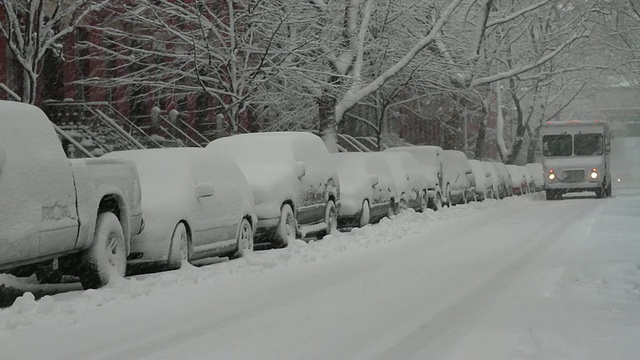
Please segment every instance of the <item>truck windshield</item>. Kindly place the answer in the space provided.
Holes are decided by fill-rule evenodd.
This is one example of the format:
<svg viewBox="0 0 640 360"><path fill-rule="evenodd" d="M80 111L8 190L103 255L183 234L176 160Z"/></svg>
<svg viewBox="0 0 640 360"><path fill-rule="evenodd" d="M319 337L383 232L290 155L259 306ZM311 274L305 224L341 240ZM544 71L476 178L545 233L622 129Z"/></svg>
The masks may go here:
<svg viewBox="0 0 640 360"><path fill-rule="evenodd" d="M603 134L576 134L574 137L574 151L576 156L603 155Z"/></svg>
<svg viewBox="0 0 640 360"><path fill-rule="evenodd" d="M543 136L543 156L572 156L572 136L567 134L562 135L547 135Z"/></svg>

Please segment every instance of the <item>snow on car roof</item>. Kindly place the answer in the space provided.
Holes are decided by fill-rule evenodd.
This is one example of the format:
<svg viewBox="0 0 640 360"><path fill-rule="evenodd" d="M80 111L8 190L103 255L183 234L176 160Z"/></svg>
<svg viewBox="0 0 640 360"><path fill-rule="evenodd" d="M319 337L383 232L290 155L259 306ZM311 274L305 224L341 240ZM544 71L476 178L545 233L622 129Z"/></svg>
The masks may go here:
<svg viewBox="0 0 640 360"><path fill-rule="evenodd" d="M220 155L198 148L165 148L161 149L152 149L117 151L106 154L100 158L118 158L130 160L136 164L141 181L151 182L178 183L187 181L191 183L195 180L208 181L241 185L246 183L244 176L232 159L226 156Z"/></svg>
<svg viewBox="0 0 640 360"><path fill-rule="evenodd" d="M384 151L405 151L409 153L422 165L427 165L435 168L439 168L438 155L441 150L439 147L431 146L408 146L402 147L389 148Z"/></svg>
<svg viewBox="0 0 640 360"><path fill-rule="evenodd" d="M443 158L443 166L447 168L459 168L470 169L470 164L467 157L463 152L456 150L444 150L442 154Z"/></svg>

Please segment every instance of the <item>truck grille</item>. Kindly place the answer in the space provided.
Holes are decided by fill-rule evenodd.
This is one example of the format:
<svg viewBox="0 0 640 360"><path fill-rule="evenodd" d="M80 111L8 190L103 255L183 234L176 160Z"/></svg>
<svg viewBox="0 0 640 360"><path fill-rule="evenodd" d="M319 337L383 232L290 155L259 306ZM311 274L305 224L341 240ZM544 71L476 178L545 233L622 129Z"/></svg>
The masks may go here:
<svg viewBox="0 0 640 360"><path fill-rule="evenodd" d="M564 172L564 176L562 181L566 183L575 183L584 182L585 180L584 170L580 169L582 170L565 170Z"/></svg>

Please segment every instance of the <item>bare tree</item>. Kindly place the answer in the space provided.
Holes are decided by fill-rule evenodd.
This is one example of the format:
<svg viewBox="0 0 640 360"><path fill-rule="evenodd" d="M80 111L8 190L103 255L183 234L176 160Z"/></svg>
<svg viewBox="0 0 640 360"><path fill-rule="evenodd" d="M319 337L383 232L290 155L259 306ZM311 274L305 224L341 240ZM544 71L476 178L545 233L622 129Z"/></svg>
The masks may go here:
<svg viewBox="0 0 640 360"><path fill-rule="evenodd" d="M0 2L4 15L0 22L0 35L4 37L12 54L22 73L22 85L13 87L0 82L0 88L9 94L9 96L17 101L33 104L36 100L36 94L45 56L50 52L62 57L62 40L66 35L71 33L91 14L104 8L110 2L106 0L75 0L71 1L57 0L53 1L37 0L5 0Z"/></svg>
<svg viewBox="0 0 640 360"><path fill-rule="evenodd" d="M284 31L289 14L276 11L270 3L262 1L237 1L227 0L211 2L176 0L139 1L133 6L118 6L109 20L90 29L104 34L100 43L83 42L79 45L92 49L90 56L104 60L108 67L108 73L121 73L115 78L111 76L83 79L83 83L107 87L127 87L139 97L156 99L165 109L175 107L177 101L184 98L202 103L228 121L230 134L238 133L241 119L253 105L257 89L265 82L273 78L275 69L285 58L286 49L278 48L274 40L280 31Z"/></svg>

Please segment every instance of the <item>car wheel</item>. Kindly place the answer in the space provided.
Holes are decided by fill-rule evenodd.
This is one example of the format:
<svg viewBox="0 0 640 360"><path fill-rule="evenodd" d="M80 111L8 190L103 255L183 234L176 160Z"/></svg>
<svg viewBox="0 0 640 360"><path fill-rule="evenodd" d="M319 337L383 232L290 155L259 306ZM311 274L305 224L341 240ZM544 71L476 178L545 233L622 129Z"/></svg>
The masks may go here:
<svg viewBox="0 0 640 360"><path fill-rule="evenodd" d="M428 195L425 193L420 196L420 207L419 211L421 212L425 212L428 208Z"/></svg>
<svg viewBox="0 0 640 360"><path fill-rule="evenodd" d="M408 210L407 209L409 206L409 202L408 204L407 199L404 199L401 197L397 207L396 208L396 214L400 213L400 211Z"/></svg>
<svg viewBox="0 0 640 360"><path fill-rule="evenodd" d="M440 192L436 192L436 194L434 200L433 209L434 211L438 211L442 209L443 205L442 196Z"/></svg>
<svg viewBox="0 0 640 360"><path fill-rule="evenodd" d="M337 228L337 218L338 216L337 209L333 200L328 200L325 212L325 217L326 229L318 234L317 238L321 239L323 237L330 234L334 234L338 231Z"/></svg>
<svg viewBox="0 0 640 360"><path fill-rule="evenodd" d="M188 262L190 257L190 245L189 236L186 227L184 223L180 222L175 226L171 239L170 250L168 260L168 269L177 269L181 268L183 262Z"/></svg>
<svg viewBox="0 0 640 360"><path fill-rule="evenodd" d="M281 209L281 215L276 231L274 243L273 245L280 247L285 247L292 243L296 240L296 234L297 226L293 211L289 204L284 204Z"/></svg>
<svg viewBox="0 0 640 360"><path fill-rule="evenodd" d="M98 215L92 245L82 254L79 277L82 285L84 289L99 288L105 285L114 278L120 277L124 277L126 270L126 246L123 231L120 223L116 215L110 212L103 212Z"/></svg>
<svg viewBox="0 0 640 360"><path fill-rule="evenodd" d="M392 198L388 204L387 215L388 218L391 218L395 213L396 206L394 198L393 200Z"/></svg>
<svg viewBox="0 0 640 360"><path fill-rule="evenodd" d="M251 224L247 218L243 218L239 225L236 238L237 238L237 250L233 254L229 256L230 259L234 259L239 258L253 251L254 247L254 233Z"/></svg>
<svg viewBox="0 0 640 360"><path fill-rule="evenodd" d="M369 224L371 219L370 218L370 206L368 200L364 200L362 205L362 209L360 218L359 223L359 227L363 227Z"/></svg>

